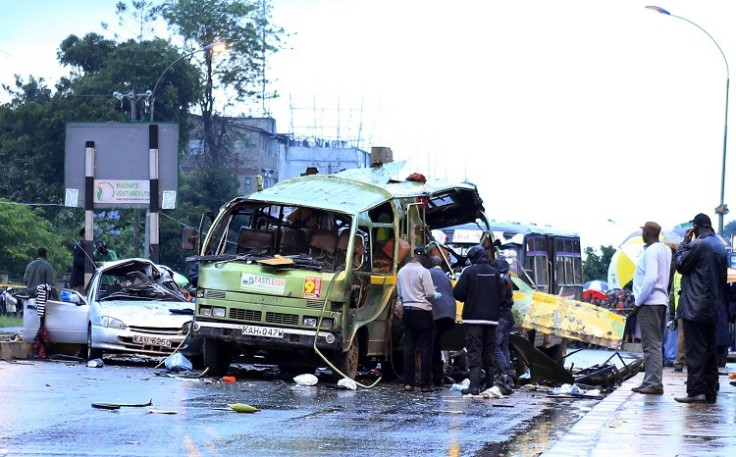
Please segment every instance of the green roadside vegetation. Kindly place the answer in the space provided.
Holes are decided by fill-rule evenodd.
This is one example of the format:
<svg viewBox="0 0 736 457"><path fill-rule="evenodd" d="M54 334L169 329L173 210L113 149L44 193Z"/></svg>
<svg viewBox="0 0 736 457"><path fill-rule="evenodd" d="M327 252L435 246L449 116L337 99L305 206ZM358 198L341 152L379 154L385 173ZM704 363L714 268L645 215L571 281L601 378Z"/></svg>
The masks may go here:
<svg viewBox="0 0 736 457"><path fill-rule="evenodd" d="M9 316L3 315L5 316L0 316L0 328L7 327L18 327L22 326L22 317Z"/></svg>

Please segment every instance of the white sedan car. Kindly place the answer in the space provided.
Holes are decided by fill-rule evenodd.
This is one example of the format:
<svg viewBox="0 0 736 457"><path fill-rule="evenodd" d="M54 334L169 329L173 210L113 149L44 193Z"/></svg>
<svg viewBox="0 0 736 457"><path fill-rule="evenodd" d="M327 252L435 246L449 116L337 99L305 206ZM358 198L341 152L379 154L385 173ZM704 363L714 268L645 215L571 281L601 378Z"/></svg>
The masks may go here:
<svg viewBox="0 0 736 457"><path fill-rule="evenodd" d="M60 299L47 302L46 323L51 342L64 344L69 343L86 345L86 355L88 359L100 358L104 353L121 353L166 356L174 352L187 337L193 316L194 304L183 297L167 272L149 260L140 258L134 258L107 262L97 268L92 277L84 297L73 291L63 289L60 294ZM24 339L30 341L35 336L39 323L33 304L29 303L24 311ZM188 350L189 341L180 349L188 357L194 356Z"/></svg>

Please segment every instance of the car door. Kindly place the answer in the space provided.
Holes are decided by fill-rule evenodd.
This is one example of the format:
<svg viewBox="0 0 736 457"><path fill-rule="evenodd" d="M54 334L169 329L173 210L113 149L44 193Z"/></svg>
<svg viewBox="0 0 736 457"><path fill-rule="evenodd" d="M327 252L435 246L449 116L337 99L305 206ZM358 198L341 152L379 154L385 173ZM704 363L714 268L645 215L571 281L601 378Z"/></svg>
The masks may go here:
<svg viewBox="0 0 736 457"><path fill-rule="evenodd" d="M85 298L75 290L69 289L59 289L60 300L48 300L46 304L46 317L45 321L51 343L76 344L86 344L86 327L88 306ZM23 329L23 338L27 341L33 341L40 325L35 299L24 300Z"/></svg>

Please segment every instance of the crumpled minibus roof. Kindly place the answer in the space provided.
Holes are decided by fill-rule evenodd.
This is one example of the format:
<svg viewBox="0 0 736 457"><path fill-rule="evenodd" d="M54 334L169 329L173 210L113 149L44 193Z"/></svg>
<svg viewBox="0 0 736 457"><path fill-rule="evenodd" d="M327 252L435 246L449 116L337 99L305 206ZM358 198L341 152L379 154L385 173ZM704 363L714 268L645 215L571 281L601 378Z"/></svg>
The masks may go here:
<svg viewBox="0 0 736 457"><path fill-rule="evenodd" d="M404 162L394 162L377 167L352 169L329 175L310 175L285 180L271 187L237 200L249 200L289 205L315 207L347 214L356 214L375 207L392 198L411 197L421 197L454 190L461 192L476 192L475 184L433 180L424 184L414 181L398 181L390 178L399 173L405 164Z"/></svg>

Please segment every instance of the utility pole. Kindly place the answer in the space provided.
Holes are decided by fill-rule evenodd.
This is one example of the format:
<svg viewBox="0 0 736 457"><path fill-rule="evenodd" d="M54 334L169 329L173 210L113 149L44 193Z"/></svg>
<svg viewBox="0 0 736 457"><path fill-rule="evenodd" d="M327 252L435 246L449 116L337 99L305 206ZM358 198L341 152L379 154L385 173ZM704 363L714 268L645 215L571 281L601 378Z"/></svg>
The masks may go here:
<svg viewBox="0 0 736 457"><path fill-rule="evenodd" d="M131 121L136 121L136 101L144 97L147 99L152 96L152 91L147 91L144 93L135 93L135 89L132 89L129 93L125 94L115 91L112 96L117 99L121 102L121 106L122 108L123 99L125 98L129 99L130 103L130 115Z"/></svg>

